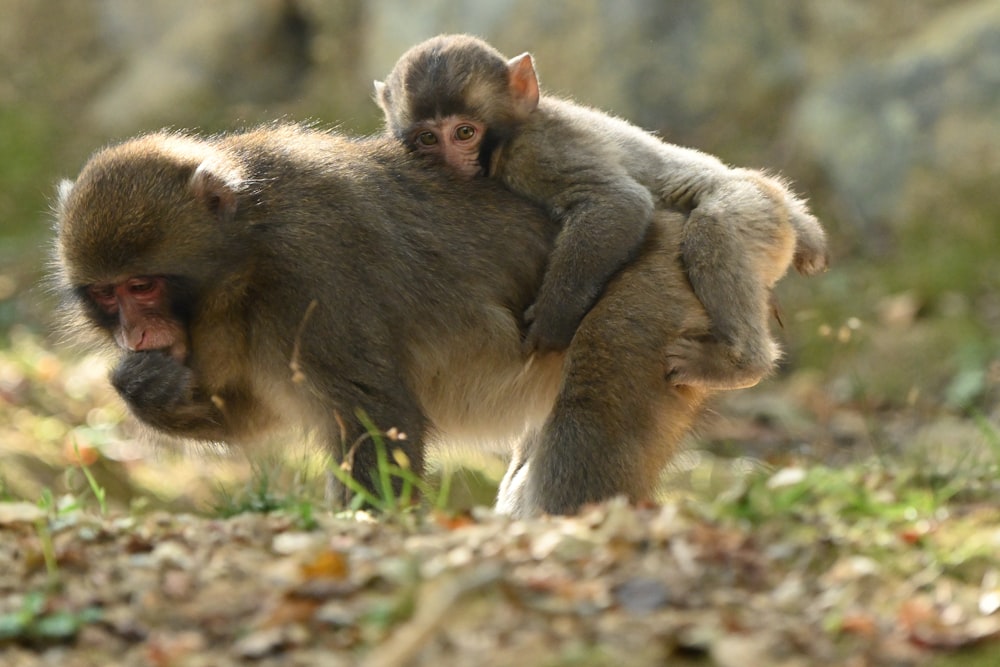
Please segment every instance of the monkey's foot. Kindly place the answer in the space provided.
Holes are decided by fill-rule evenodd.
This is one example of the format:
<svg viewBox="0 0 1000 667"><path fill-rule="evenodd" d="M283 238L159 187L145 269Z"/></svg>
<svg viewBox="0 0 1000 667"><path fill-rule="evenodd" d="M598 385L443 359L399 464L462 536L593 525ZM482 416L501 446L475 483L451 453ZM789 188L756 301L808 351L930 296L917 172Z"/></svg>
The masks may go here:
<svg viewBox="0 0 1000 667"><path fill-rule="evenodd" d="M793 259L793 264L799 273L806 276L810 276L825 272L828 268L828 252L824 241L820 244L812 243L800 236L797 243Z"/></svg>
<svg viewBox="0 0 1000 667"><path fill-rule="evenodd" d="M777 356L777 350L772 354L740 354L733 346L703 339L679 338L667 346L665 358L665 378L670 384L695 386L713 390L728 390L753 387L773 371Z"/></svg>

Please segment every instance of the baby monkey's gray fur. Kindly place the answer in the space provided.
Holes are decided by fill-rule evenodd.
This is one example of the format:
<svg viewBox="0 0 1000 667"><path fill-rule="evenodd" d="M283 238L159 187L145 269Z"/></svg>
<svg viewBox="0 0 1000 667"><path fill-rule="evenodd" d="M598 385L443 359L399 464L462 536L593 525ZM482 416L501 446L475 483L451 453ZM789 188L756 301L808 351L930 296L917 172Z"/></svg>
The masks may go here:
<svg viewBox="0 0 1000 667"><path fill-rule="evenodd" d="M811 275L827 269L826 237L820 223L782 181L757 170L731 168L706 153L669 144L622 120L565 100L541 95L531 56L526 53L509 60L484 41L467 35L440 35L414 47L402 56L384 82L376 82L376 99L385 114L388 131L413 149L443 161L465 178L485 174L501 180L508 188L544 206L560 228L537 299L526 312L528 350L563 350L611 277L634 256L646 235L655 209L664 208L686 213L681 232L682 260L691 286L711 318L711 336L678 339L666 350L665 371L671 382L721 389L751 386L772 371L781 351L769 332L771 289L792 262L800 273Z"/></svg>

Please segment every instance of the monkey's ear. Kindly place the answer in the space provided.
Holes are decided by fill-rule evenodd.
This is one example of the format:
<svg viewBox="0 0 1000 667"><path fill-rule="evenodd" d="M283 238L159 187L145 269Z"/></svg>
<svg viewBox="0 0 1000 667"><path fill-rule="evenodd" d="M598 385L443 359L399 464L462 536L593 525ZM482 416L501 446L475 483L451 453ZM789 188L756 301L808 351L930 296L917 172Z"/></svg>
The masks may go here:
<svg viewBox="0 0 1000 667"><path fill-rule="evenodd" d="M522 115L526 115L534 111L537 106L540 94L538 78L534 66L532 56L527 52L508 60L508 84L517 112Z"/></svg>
<svg viewBox="0 0 1000 667"><path fill-rule="evenodd" d="M374 98L379 107L386 112L388 99L387 98L388 92L385 83L381 81L376 80L373 81L374 93Z"/></svg>
<svg viewBox="0 0 1000 667"><path fill-rule="evenodd" d="M240 180L236 177L214 167L209 161L205 161L197 167L190 180L190 186L195 197L206 206L210 212L220 220L225 221L233 219L237 210L238 202L237 196L240 188Z"/></svg>
<svg viewBox="0 0 1000 667"><path fill-rule="evenodd" d="M59 183L57 191L56 211L60 216L65 209L66 204L74 186L74 182L68 179L64 179Z"/></svg>

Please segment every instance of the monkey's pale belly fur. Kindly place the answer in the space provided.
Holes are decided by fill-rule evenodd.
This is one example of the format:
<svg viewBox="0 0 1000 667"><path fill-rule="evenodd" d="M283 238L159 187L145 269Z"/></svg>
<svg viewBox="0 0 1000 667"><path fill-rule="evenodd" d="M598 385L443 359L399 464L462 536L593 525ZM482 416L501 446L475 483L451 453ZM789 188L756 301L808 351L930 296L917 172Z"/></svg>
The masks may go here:
<svg viewBox="0 0 1000 667"><path fill-rule="evenodd" d="M493 324L475 332L465 332L462 345L454 344L415 346L412 351L413 364L411 371L414 393L419 396L435 432L437 444L485 446L492 449L507 447L528 428L540 426L551 410L559 389L565 354L551 354L534 356L525 361L521 347L518 323L511 312L494 309L488 313ZM477 347L469 346L469 336L478 336Z"/></svg>
<svg viewBox="0 0 1000 667"><path fill-rule="evenodd" d="M428 446L462 450L476 449L509 455L517 441L529 430L540 426L551 411L559 390L565 358L564 354L547 354L524 359L517 322L510 313L497 313L497 328L463 333L465 349L456 344L428 345L411 349L410 385L429 421ZM271 408L269 415L259 414L259 420L237 440L249 443L266 439L282 432L309 432L325 422L330 408L325 401L305 402L301 393L309 391L300 384L275 384L272 377L262 374L255 382L256 392L267 398ZM477 349L468 349L468 340L471 335L479 336ZM378 424L381 429L390 429L396 424ZM331 435L323 432L321 438Z"/></svg>

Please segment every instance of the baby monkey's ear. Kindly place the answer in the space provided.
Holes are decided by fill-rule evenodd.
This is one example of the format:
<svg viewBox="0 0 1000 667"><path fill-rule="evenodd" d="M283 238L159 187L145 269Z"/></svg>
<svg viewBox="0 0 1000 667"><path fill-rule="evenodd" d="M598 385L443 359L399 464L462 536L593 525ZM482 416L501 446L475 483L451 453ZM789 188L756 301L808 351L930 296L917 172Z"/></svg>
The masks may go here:
<svg viewBox="0 0 1000 667"><path fill-rule="evenodd" d="M380 108L384 111L386 111L388 106L387 94L388 92L385 83L378 80L373 81L374 95L374 99Z"/></svg>
<svg viewBox="0 0 1000 667"><path fill-rule="evenodd" d="M508 85L515 108L518 114L525 116L534 111L538 104L540 95L538 79L531 54L526 52L513 58L508 61Z"/></svg>

